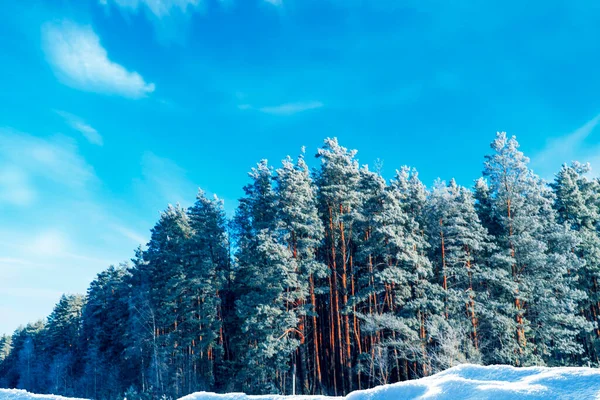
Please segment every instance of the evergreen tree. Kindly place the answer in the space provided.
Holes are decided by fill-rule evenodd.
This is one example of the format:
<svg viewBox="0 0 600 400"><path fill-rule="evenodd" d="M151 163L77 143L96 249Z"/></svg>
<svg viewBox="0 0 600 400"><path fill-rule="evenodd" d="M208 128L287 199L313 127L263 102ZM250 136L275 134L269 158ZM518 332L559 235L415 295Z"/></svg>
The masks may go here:
<svg viewBox="0 0 600 400"><path fill-rule="evenodd" d="M400 195L394 186L386 187L385 181L377 174L363 167L360 171L360 192L362 196L362 203L359 213L359 232L365 236L363 240L356 239L361 249L357 254L359 262L366 267L360 269L359 289L352 301L358 305L358 314L363 324L363 330L367 335L359 371L364 372L368 378L367 385L371 386L409 378L412 363L417 361L416 353L421 353L422 349L418 331L410 324L408 315L401 315L404 308L412 298L411 284L415 281L415 269L420 261L421 235L413 236L414 221L405 212L400 202ZM418 243L410 242L416 239Z"/></svg>
<svg viewBox="0 0 600 400"><path fill-rule="evenodd" d="M215 384L215 366L223 366L224 345L220 291L224 284L229 266L228 240L226 232L226 223L223 202L217 198L209 200L200 189L195 204L188 210L189 222L192 233L187 244L186 286L189 294L183 298L182 308L184 315L185 332L183 345L188 348L189 362L186 372L188 385L187 392L212 389Z"/></svg>
<svg viewBox="0 0 600 400"><path fill-rule="evenodd" d="M242 366L239 378L244 390L256 393L285 392L286 386L285 378L289 369L291 354L295 352L300 342L295 335L299 322L298 313L290 306L301 300L298 278L298 265L290 248L285 243L277 222L276 195L272 186L272 171L264 159L249 173L253 182L244 188L246 196L242 198L234 220L239 248L236 254L238 266L235 285L237 297L236 310L240 328L238 344L243 344L245 348L239 350L239 360Z"/></svg>
<svg viewBox="0 0 600 400"><path fill-rule="evenodd" d="M283 166L276 171L275 181L277 185L275 189L278 214L278 229L296 264L297 286L291 290L296 290L297 301L287 306L296 312L299 319L297 335L301 345L293 356L293 361L297 366L301 392L307 393L323 392L321 364L323 360L319 351L320 347L319 333L324 328L318 322L317 294L323 290L315 284L328 275L327 266L317 260L317 251L323 239L324 229L318 214L316 191L302 153L295 165L289 157L282 162Z"/></svg>
<svg viewBox="0 0 600 400"><path fill-rule="evenodd" d="M149 288L149 304L147 317L151 319L153 331L153 353L151 368L151 385L158 394L168 394L174 396L184 394L186 386L185 375L181 371L185 370L186 354L186 348L180 345L184 342L185 330L179 327L184 320L182 309L183 299L189 295L189 289L185 282L187 262L185 255L191 230L186 212L179 206L169 206L153 229L148 248L144 254L145 268L148 274Z"/></svg>
<svg viewBox="0 0 600 400"><path fill-rule="evenodd" d="M48 318L44 334L44 353L49 362L49 376L50 381L49 388L50 392L66 395L74 395L74 389L73 385L77 378L78 366L81 356L79 345L79 336L81 331L82 311L85 301L84 295L63 295Z"/></svg>
<svg viewBox="0 0 600 400"><path fill-rule="evenodd" d="M12 340L11 336L7 335L4 335L0 336L0 363L2 363L9 355L11 351L12 347Z"/></svg>
<svg viewBox="0 0 600 400"><path fill-rule="evenodd" d="M321 255L330 268L329 283L329 298L325 297L329 302L328 312L321 316L322 321L328 321L327 340L328 346L326 352L331 356L326 364L330 367L328 374L332 379L328 384L335 394L348 392L354 388L353 373L354 354L352 337L354 328L350 323L350 311L348 299L351 294L351 289L355 284L353 257L352 229L359 202L357 187L359 179L358 163L355 159L356 151L341 147L336 138L328 138L318 151L317 156L321 161L320 168L316 171L315 180L318 190L317 195L319 211L325 230L325 240Z"/></svg>
<svg viewBox="0 0 600 400"><path fill-rule="evenodd" d="M113 266L97 275L96 279L90 284L85 305L82 312L82 321L81 346L85 363L85 378L83 382L87 395L94 398L114 398L121 394L130 385L135 381L136 364L131 364L129 357L124 356L126 352L129 314L128 303L128 288L125 283L129 276L126 265L122 265L117 268Z"/></svg>
<svg viewBox="0 0 600 400"><path fill-rule="evenodd" d="M570 274L576 274L581 265L574 255L559 247L573 245L575 239L556 222L556 214L552 208L552 194L544 183L527 167L528 160L519 149L515 137L508 139L505 133L498 133L492 147L495 153L486 157L484 175L490 180L490 195L492 219L498 224L499 230L495 232L498 251L493 258L494 268L504 270L505 274L497 276L503 280L496 285L506 290L494 297L504 304L502 317L497 319L495 327L499 339L491 356L493 361L521 365L541 363L548 359L551 353L576 354L581 351L572 339L581 329L582 322L572 315L572 309L580 294L569 288ZM558 324L558 332L554 331L553 324ZM566 297L567 292L576 299ZM557 242L553 236L560 236Z"/></svg>
<svg viewBox="0 0 600 400"><path fill-rule="evenodd" d="M47 378L47 360L43 355L44 322L40 320L24 327L20 327L12 334L11 341L12 348L10 353L3 361L1 365L1 373L0 382L4 387L24 389L33 392L42 393L47 392L48 383Z"/></svg>
<svg viewBox="0 0 600 400"><path fill-rule="evenodd" d="M426 207L427 228L430 245L430 258L435 265L436 277L444 292L444 316L449 325L440 334L451 335L445 340L453 343L450 349L447 344L437 342L439 348L434 350L435 358L441 362L437 369L449 367L458 362L477 362L480 358L480 343L487 337L479 332L480 320L490 313L489 307L490 301L485 285L492 275L487 264L487 259L492 249L491 238L481 224L475 209L474 198L469 190L458 186L453 179L447 186L442 182L436 182ZM448 350L450 354L444 355Z"/></svg>
<svg viewBox="0 0 600 400"><path fill-rule="evenodd" d="M427 194L424 185L419 181L417 170L403 167L391 182L389 189L399 205L406 218L404 225L403 253L400 259L402 268L407 277L410 293L402 302L402 307L398 314L404 324L414 332L418 332L419 346L412 344L410 350L414 373L418 376L425 376L431 373L431 361L428 356L428 345L431 341L429 326L434 329L443 322L441 318L443 311L443 294L440 286L434 282L432 265L426 254L428 246L424 225L424 209Z"/></svg>
<svg viewBox="0 0 600 400"><path fill-rule="evenodd" d="M594 329L589 331L582 331L580 340L585 347L585 353L581 360L582 362L592 361L598 364L600 351L600 331L598 327L600 323L600 290L598 284L600 280L600 237L598 231L600 223L600 185L597 180L589 179L585 176L591 171L589 164L582 164L575 162L570 166L563 165L552 184L556 197L554 206L558 214L558 221L569 227L577 237L579 242L576 246L576 253L580 259L584 261L584 265L579 274L576 286L586 294L587 298L579 303L582 313L590 323L594 325ZM566 251L572 250L567 247Z"/></svg>

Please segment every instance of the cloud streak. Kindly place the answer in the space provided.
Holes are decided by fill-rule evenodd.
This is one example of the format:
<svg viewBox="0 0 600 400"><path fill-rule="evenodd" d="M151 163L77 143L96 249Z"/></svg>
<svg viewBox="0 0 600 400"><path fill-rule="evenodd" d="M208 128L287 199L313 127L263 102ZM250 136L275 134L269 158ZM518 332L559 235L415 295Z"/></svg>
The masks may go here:
<svg viewBox="0 0 600 400"><path fill-rule="evenodd" d="M599 146L586 146L586 140L597 127L600 122L600 113L582 126L567 135L548 141L545 147L532 158L532 166L540 175L546 179L551 179L553 174L557 171L560 165L574 161L591 162L593 167L595 162L600 161L598 154Z"/></svg>
<svg viewBox="0 0 600 400"><path fill-rule="evenodd" d="M65 187L71 190L81 190L87 185L97 180L94 170L81 156L74 144L65 138L58 137L49 139L38 138L24 133L8 129L0 129L0 203L6 203L14 205L27 206L33 204L37 198L37 186L48 186L58 188Z"/></svg>
<svg viewBox="0 0 600 400"><path fill-rule="evenodd" d="M56 113L63 118L68 125L75 130L79 132L91 143L99 146L103 146L103 139L96 129L89 125L82 119L70 113L61 110L57 110Z"/></svg>
<svg viewBox="0 0 600 400"><path fill-rule="evenodd" d="M14 166L6 165L0 168L0 203L4 202L10 204L20 206L27 206L31 204L35 201L36 194L30 183L29 178L24 171Z"/></svg>
<svg viewBox="0 0 600 400"><path fill-rule="evenodd" d="M179 10L182 12L186 12L190 8L194 8L200 4L200 0L111 0L100 0L100 3L106 5L111 2L126 10L136 12L141 8L146 8L157 17L162 18L170 15L173 10Z"/></svg>
<svg viewBox="0 0 600 400"><path fill-rule="evenodd" d="M159 200L163 203L169 203L173 204L177 203L186 204L197 188L192 182L188 180L186 171L170 159L160 157L149 151L144 153L141 162L142 173L143 179L138 182L140 189L144 192L156 194Z"/></svg>
<svg viewBox="0 0 600 400"><path fill-rule="evenodd" d="M73 88L80 90L105 94L117 95L129 98L141 98L147 96L155 90L155 84L147 83L139 73L129 71L125 67L110 60L106 50L101 44L99 38L90 26L81 26L69 21L63 21L58 23L54 22L45 24L42 28L42 44L47 60L58 79L64 84Z"/></svg>
<svg viewBox="0 0 600 400"><path fill-rule="evenodd" d="M243 110L253 110L258 111L262 113L273 115L282 116L288 116L311 110L317 109L322 107L325 105L319 101L311 101L309 102L303 102L287 103L279 105L273 106L255 107L249 104L242 104L238 105L238 109Z"/></svg>

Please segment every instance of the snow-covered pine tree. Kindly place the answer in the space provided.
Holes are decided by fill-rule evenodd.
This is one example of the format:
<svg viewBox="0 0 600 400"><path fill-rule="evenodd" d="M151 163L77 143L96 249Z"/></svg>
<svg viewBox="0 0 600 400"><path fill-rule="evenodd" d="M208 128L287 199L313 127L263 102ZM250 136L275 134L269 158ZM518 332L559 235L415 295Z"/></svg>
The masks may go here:
<svg viewBox="0 0 600 400"><path fill-rule="evenodd" d="M11 351L12 347L12 340L11 336L4 334L0 337L0 362L1 364L3 360L7 358Z"/></svg>
<svg viewBox="0 0 600 400"><path fill-rule="evenodd" d="M350 322L350 310L348 301L354 281L353 260L352 228L359 200L357 189L359 177L358 164L355 159L356 151L341 147L336 138L328 138L315 156L321 160L320 168L315 171L315 182L318 188L318 196L319 212L325 228L325 240L322 250L323 260L330 267L329 284L329 296L323 300L329 302L329 307L325 308L326 313L320 316L322 321L328 321L328 327L324 334L330 361L323 363L329 367L327 375L332 378L328 385L335 395L351 391L355 386L353 379L353 363L356 355L353 351L353 329Z"/></svg>
<svg viewBox="0 0 600 400"><path fill-rule="evenodd" d="M237 298L236 305L236 313L239 320L236 342L240 372L238 378L244 391L252 393L284 393L289 383L286 379L290 366L291 355L295 352L301 341L297 337L299 319L297 311L289 306L301 300L298 279L298 265L279 228L277 218L276 196L272 184L272 170L264 159L249 174L252 180L244 189L246 196L240 200L240 205L234 217L234 224L238 241L238 249L236 253L237 267L235 290Z"/></svg>
<svg viewBox="0 0 600 400"><path fill-rule="evenodd" d="M185 281L186 275L186 251L191 232L186 211L178 205L170 206L161 215L159 222L153 228L148 248L144 253L145 268L149 281L149 309L153 313L147 316L152 319L153 333L155 342L151 368L151 380L154 391L160 395L165 394L173 396L184 394L186 383L186 374L180 373L186 369L186 348L179 345L184 341L185 331L179 328L185 317L181 307L183 299L191 293Z"/></svg>
<svg viewBox="0 0 600 400"><path fill-rule="evenodd" d="M8 335L2 335L0 338L0 387L8 387L8 371L11 369L10 358L13 348L12 343L12 336Z"/></svg>
<svg viewBox="0 0 600 400"><path fill-rule="evenodd" d="M504 281L495 282L496 287L505 289L503 293L497 292L493 295L503 305L494 325L498 340L490 357L490 361L522 365L542 363L554 357L576 354L581 351L573 340L582 327L581 321L572 315L574 302L579 294L569 289L569 282L581 266L575 256L565 251L564 246L575 245L576 241L556 220L556 214L552 208L553 197L547 186L527 166L529 160L518 149L516 138L507 138L506 133L498 133L491 146L495 153L486 157L484 176L489 179L492 220L498 224L498 230L495 234L498 251L493 258L493 267L509 273L496 275ZM557 235L562 237L555 241ZM510 280L503 277L509 275Z"/></svg>
<svg viewBox="0 0 600 400"><path fill-rule="evenodd" d="M79 343L79 337L81 329L82 311L85 301L85 297L81 295L63 295L48 318L44 331L44 354L49 363L48 375L49 383L48 389L50 392L69 396L74 394L74 384L78 378L75 374L75 367L80 358Z"/></svg>
<svg viewBox="0 0 600 400"><path fill-rule="evenodd" d="M487 337L479 332L480 320L490 313L488 309L490 302L486 288L486 282L490 273L487 260L492 248L491 239L486 230L481 224L476 212L473 196L469 190L458 186L453 179L448 185L438 181L434 186L425 210L430 248L430 258L435 266L437 280L444 290L444 315L448 323L438 331L440 337L432 354L438 362L437 369L444 369L464 361L480 362L480 343Z"/></svg>
<svg viewBox="0 0 600 400"><path fill-rule="evenodd" d="M128 324L129 316L129 288L126 284L126 280L129 276L126 264L118 267L111 266L106 270L98 274L95 280L91 282L87 292L86 302L82 312L81 348L84 365L83 370L84 374L81 385L89 396L95 398L113 398L118 396L137 379L137 363L131 363L129 357L125 356L127 348L127 337L130 332Z"/></svg>
<svg viewBox="0 0 600 400"><path fill-rule="evenodd" d="M410 285L414 269L407 265L418 256L415 252L415 247L410 241L410 235L406 229L410 223L410 219L401 206L398 193L386 184L381 176L363 167L360 171L359 191L361 199L355 226L355 239L358 249L356 256L358 265L357 290L352 299L352 307L362 323L364 343L360 346L362 350L358 371L366 376L365 385L371 386L409 379L412 367L409 363L416 360L415 353L422 351L421 344L417 331L408 325L401 315L402 309L412 297Z"/></svg>
<svg viewBox="0 0 600 400"><path fill-rule="evenodd" d="M208 199L202 190L198 191L195 204L188 211L189 224L192 231L191 238L187 241L186 264L186 278L187 296L182 298L183 326L185 333L182 345L187 347L187 354L191 367L187 369L187 392L213 389L218 372L215 367L223 369L224 343L220 292L223 287L229 265L229 253L226 229L226 219L222 201L218 198Z"/></svg>
<svg viewBox="0 0 600 400"><path fill-rule="evenodd" d="M425 376L431 373L431 361L428 356L428 344L431 340L429 327L436 327L443 322L443 292L441 286L434 282L432 265L426 254L428 246L424 225L424 210L427 194L424 186L419 180L417 170L404 167L397 172L389 187L393 197L397 200L402 211L406 216L406 221L404 225L404 236L402 246L402 255L399 259L401 267L407 277L410 294L404 301L398 315L406 326L418 333L419 347L412 346L412 377L419 376Z"/></svg>
<svg viewBox="0 0 600 400"><path fill-rule="evenodd" d="M319 333L321 328L318 318L316 297L321 288L315 286L315 282L319 282L328 275L327 266L316 259L316 253L323 239L324 229L318 214L316 198L316 190L305 162L303 151L295 164L289 157L282 162L282 167L277 169L275 178L279 229L297 265L297 288L289 288L296 291L298 300L288 306L294 309L299 318L298 334L301 344L294 356L300 384L298 392L308 394L323 391L321 364L323 362L320 347Z"/></svg>
<svg viewBox="0 0 600 400"><path fill-rule="evenodd" d="M585 353L579 361L584 363L590 361L598 365L600 353L600 332L598 328L600 320L600 238L598 230L600 226L600 185L598 181L587 177L591 169L589 165L573 162L570 166L564 165L556 175L555 181L551 185L554 190L556 197L554 206L557 211L559 222L566 224L575 234L580 239L575 251L585 263L578 275L577 287L586 293L587 298L580 303L580 312L591 323L595 325L594 329L587 331L581 332L580 340L585 349Z"/></svg>
<svg viewBox="0 0 600 400"><path fill-rule="evenodd" d="M33 392L44 392L48 390L48 366L47 359L44 355L44 339L45 337L44 322L40 320L36 322L27 324L25 327L19 327L13 334L11 338L11 352L0 365L0 383L3 387L24 389Z"/></svg>

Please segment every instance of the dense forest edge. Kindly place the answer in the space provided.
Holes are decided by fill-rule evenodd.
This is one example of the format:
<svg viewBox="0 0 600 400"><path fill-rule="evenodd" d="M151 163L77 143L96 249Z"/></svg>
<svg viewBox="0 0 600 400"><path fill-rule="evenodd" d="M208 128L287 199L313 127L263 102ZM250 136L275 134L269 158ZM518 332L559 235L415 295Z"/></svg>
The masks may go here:
<svg viewBox="0 0 600 400"><path fill-rule="evenodd" d="M148 245L137 249L132 261L100 272L84 295L63 295L47 320L31 323L0 339L0 387L96 399L126 399L174 398L199 391L291 394L294 379L296 394L343 395L355 390L428 376L461 363L560 366L599 366L600 338L600 181L590 175L590 165L576 162L561 167L550 184L539 178L531 169L515 138L498 132L485 159L482 177L470 189L451 182L437 181L427 189L414 168L402 167L389 182L366 166L359 167L355 151L342 147L336 139L326 139L316 154L321 164L310 172L303 152L294 160L288 157L275 170L264 159L252 169L234 217L228 220L221 200L200 190L192 207L168 206L152 230Z"/></svg>

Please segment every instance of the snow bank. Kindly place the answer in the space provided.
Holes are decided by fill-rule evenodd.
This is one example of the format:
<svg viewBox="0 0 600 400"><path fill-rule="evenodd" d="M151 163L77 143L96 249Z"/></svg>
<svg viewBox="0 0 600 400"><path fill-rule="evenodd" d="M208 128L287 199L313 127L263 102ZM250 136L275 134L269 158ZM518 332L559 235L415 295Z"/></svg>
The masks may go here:
<svg viewBox="0 0 600 400"><path fill-rule="evenodd" d="M305 396L249 396L242 393L219 394L203 392L191 394L179 400L310 400L402 400L485 399L501 400L516 399L549 399L600 400L600 369L586 368L550 368L540 367L518 368L507 366L491 366L461 365L427 378L377 387L372 389L354 392L345 397ZM0 400L77 400L71 398L49 395L35 395L22 390L0 389Z"/></svg>
<svg viewBox="0 0 600 400"><path fill-rule="evenodd" d="M61 400L85 400L83 399L69 398L60 396L52 395L47 395L33 394L28 392L24 390L14 389L0 389L0 399L5 400Z"/></svg>
<svg viewBox="0 0 600 400"><path fill-rule="evenodd" d="M404 400L481 399L505 400L512 399L555 399L600 400L600 369L586 368L554 368L538 367L518 368L507 366L491 366L461 365L429 377L350 393L345 400ZM249 396L241 393L219 394L201 392L186 396L179 400L282 400L335 399L331 397L315 396Z"/></svg>

